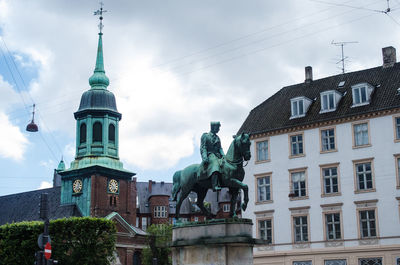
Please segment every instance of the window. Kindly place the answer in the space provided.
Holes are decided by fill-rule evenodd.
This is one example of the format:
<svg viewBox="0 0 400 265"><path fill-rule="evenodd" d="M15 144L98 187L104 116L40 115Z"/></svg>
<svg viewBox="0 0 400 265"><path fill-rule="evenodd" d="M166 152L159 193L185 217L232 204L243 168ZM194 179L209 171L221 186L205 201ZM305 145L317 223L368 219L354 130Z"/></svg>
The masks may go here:
<svg viewBox="0 0 400 265"><path fill-rule="evenodd" d="M321 151L323 152L336 151L335 140L335 129L333 128L328 128L330 129L325 129L320 131L321 135Z"/></svg>
<svg viewBox="0 0 400 265"><path fill-rule="evenodd" d="M326 260L324 261L324 265L347 265L347 260L343 259L336 259L334 260Z"/></svg>
<svg viewBox="0 0 400 265"><path fill-rule="evenodd" d="M80 130L80 144L85 143L86 141L86 136L87 138L86 132L87 128L85 123L83 123L82 125L81 123Z"/></svg>
<svg viewBox="0 0 400 265"><path fill-rule="evenodd" d="M259 229L259 238L265 241L265 243L270 244L272 243L272 219L268 219L264 220L260 220L258 221Z"/></svg>
<svg viewBox="0 0 400 265"><path fill-rule="evenodd" d="M308 240L308 217L306 216L294 216L293 219L293 225L294 237L294 241L295 243L302 242L307 242Z"/></svg>
<svg viewBox="0 0 400 265"><path fill-rule="evenodd" d="M333 91L329 91L321 93L321 112L325 112L332 111L336 109L335 98L335 92Z"/></svg>
<svg viewBox="0 0 400 265"><path fill-rule="evenodd" d="M356 191L374 191L373 171L372 168L372 159L368 159L370 160L362 161L353 161L354 163L356 177L357 189Z"/></svg>
<svg viewBox="0 0 400 265"><path fill-rule="evenodd" d="M157 218L165 218L167 217L166 206L155 206L154 211L154 217Z"/></svg>
<svg viewBox="0 0 400 265"><path fill-rule="evenodd" d="M335 164L335 166L321 168L322 172L323 184L323 194L325 195L329 195L334 194L339 192L339 185L338 172L338 168Z"/></svg>
<svg viewBox="0 0 400 265"><path fill-rule="evenodd" d="M395 156L395 160L396 166L395 165L396 171L396 177L397 189L400 189L400 154L395 154L397 155L393 155Z"/></svg>
<svg viewBox="0 0 400 265"><path fill-rule="evenodd" d="M303 99L299 99L291 102L292 113L292 117L295 117L304 116L304 101Z"/></svg>
<svg viewBox="0 0 400 265"><path fill-rule="evenodd" d="M397 257L396 260L396 265L400 265L400 257Z"/></svg>
<svg viewBox="0 0 400 265"><path fill-rule="evenodd" d="M329 240L338 240L342 238L341 233L341 228L340 213L326 213L325 216L326 235L326 239Z"/></svg>
<svg viewBox="0 0 400 265"><path fill-rule="evenodd" d="M290 172L291 182L291 194L288 195L292 198L291 199L300 197L306 197L307 195L307 190L306 173L305 169L301 171L295 171Z"/></svg>
<svg viewBox="0 0 400 265"><path fill-rule="evenodd" d="M114 143L115 143L115 126L112 124L110 124L109 127L109 133L108 138L109 142Z"/></svg>
<svg viewBox="0 0 400 265"><path fill-rule="evenodd" d="M299 134L297 135L293 135L289 136L290 138L290 144L291 152L291 156L299 156L304 154L303 145L303 134Z"/></svg>
<svg viewBox="0 0 400 265"><path fill-rule="evenodd" d="M256 145L257 161L268 161L269 159L268 140L264 140L264 141L257 142Z"/></svg>
<svg viewBox="0 0 400 265"><path fill-rule="evenodd" d="M93 125L93 142L102 142L102 124L99 122L95 122Z"/></svg>
<svg viewBox="0 0 400 265"><path fill-rule="evenodd" d="M230 204L224 204L223 207L223 212L230 212Z"/></svg>
<svg viewBox="0 0 400 265"><path fill-rule="evenodd" d="M294 260L293 265L312 265L312 261L295 261Z"/></svg>
<svg viewBox="0 0 400 265"><path fill-rule="evenodd" d="M369 144L368 123L362 123L358 124L353 124L353 146L356 147L369 145Z"/></svg>
<svg viewBox="0 0 400 265"><path fill-rule="evenodd" d="M271 201L271 177L269 176L261 176L263 177L258 177L256 178L257 184L257 202L262 202Z"/></svg>
<svg viewBox="0 0 400 265"><path fill-rule="evenodd" d="M360 233L361 238L365 238L376 237L377 234L376 229L376 223L375 210L373 209L371 210L360 210L359 213Z"/></svg>
<svg viewBox="0 0 400 265"><path fill-rule="evenodd" d="M359 261L359 265L380 265L384 264L382 262L382 258L380 257L376 258L360 258Z"/></svg>
<svg viewBox="0 0 400 265"><path fill-rule="evenodd" d="M400 117L394 117L394 121L395 133L395 140L396 142L400 141Z"/></svg>
<svg viewBox="0 0 400 265"><path fill-rule="evenodd" d="M147 227L147 217L142 217L142 230L146 231Z"/></svg>
<svg viewBox="0 0 400 265"><path fill-rule="evenodd" d="M311 105L312 101L306 97L303 96L301 97L292 98L290 101L291 103L291 115L290 119L302 117L304 117L307 112L309 106Z"/></svg>
<svg viewBox="0 0 400 265"><path fill-rule="evenodd" d="M374 88L370 85L366 83L361 83L363 84L359 84L352 86L352 91L353 103L352 107L354 107L369 104L370 100L370 97L372 93Z"/></svg>

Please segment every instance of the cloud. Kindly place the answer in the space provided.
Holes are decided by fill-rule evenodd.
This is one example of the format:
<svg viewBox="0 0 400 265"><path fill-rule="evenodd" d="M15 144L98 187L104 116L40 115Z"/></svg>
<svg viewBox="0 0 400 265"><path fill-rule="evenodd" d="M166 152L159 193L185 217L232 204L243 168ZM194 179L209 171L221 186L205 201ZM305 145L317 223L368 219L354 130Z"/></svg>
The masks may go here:
<svg viewBox="0 0 400 265"><path fill-rule="evenodd" d="M39 190L41 189L45 189L53 187L53 184L49 182L45 181L42 181L40 185L37 189Z"/></svg>
<svg viewBox="0 0 400 265"><path fill-rule="evenodd" d="M142 169L166 169L174 166L183 158L191 155L198 147L201 134L209 130L209 121L218 120L222 123L220 135L225 150L251 109L255 107L282 87L304 81L304 66L313 65L315 79L338 73L335 62L340 60L338 47L331 45L332 39L343 41L358 40L359 44L346 46L345 54L353 60L349 71L379 65L381 61L380 48L397 43L400 36L398 27L383 14L362 18L368 12L320 4L313 2L287 1L283 2L259 1L250 5L241 1L222 1L214 1L157 3L150 1L135 3L129 1L107 2L103 42L106 73L111 80L109 88L116 96L118 109L123 114L120 126L120 158L130 165ZM85 1L76 6L68 1L12 1L0 0L0 24L9 48L20 63L26 68L35 67L38 74L29 84L29 92L37 103L38 121L44 131L60 131L74 138L76 132L73 114L78 108L81 94L89 88L88 80L94 69L97 44L97 18L90 15L90 10L97 9L97 3ZM73 158L74 144L67 144L65 156ZM374 5L356 0L354 6L367 4L370 9L381 9L378 4ZM24 143L21 139L18 155L22 157ZM5 116L0 116L9 128L13 128Z"/></svg>
<svg viewBox="0 0 400 265"><path fill-rule="evenodd" d="M22 160L28 145L28 141L25 135L21 132L20 128L11 122L9 118L5 111L10 109L17 101L18 95L12 88L10 84L3 80L3 78L0 74L0 94L2 95L0 98L0 155L1 157L16 160Z"/></svg>
<svg viewBox="0 0 400 265"><path fill-rule="evenodd" d="M10 158L14 160L22 160L28 145L28 141L26 137L22 133L19 128L11 123L8 118L4 113L0 113L0 156L6 158Z"/></svg>

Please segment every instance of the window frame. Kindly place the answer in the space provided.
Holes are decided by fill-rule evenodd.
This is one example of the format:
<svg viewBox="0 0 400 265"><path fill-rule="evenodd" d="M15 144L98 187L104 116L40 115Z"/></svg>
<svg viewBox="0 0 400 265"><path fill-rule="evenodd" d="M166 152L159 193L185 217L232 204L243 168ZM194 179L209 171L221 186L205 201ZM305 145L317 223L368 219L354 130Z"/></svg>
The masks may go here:
<svg viewBox="0 0 400 265"><path fill-rule="evenodd" d="M267 245L271 245L274 244L274 227L273 216L268 217L258 218L256 220L256 228L257 238L264 240L264 239L261 238L260 222L266 221L270 221L271 223L271 241L269 244L267 241Z"/></svg>
<svg viewBox="0 0 400 265"><path fill-rule="evenodd" d="M342 261L345 261L345 265L349 264L348 263L348 259L346 258L333 258L329 259L324 259L324 261L323 265L327 265L326 262L329 261L340 261L338 260Z"/></svg>
<svg viewBox="0 0 400 265"><path fill-rule="evenodd" d="M79 131L79 145L85 145L87 142L87 133L88 129L87 131L88 126L87 126L86 122L82 122L81 124L80 122ZM81 133L85 132L84 133L84 134Z"/></svg>
<svg viewBox="0 0 400 265"><path fill-rule="evenodd" d="M321 154L325 153L336 152L338 151L337 145L336 130L336 126L330 126L332 127L328 127L320 128L319 130L319 134L320 148L320 152ZM323 138L322 140L323 132L328 130L333 130L333 134L334 147L333 149L329 149L325 150L323 148ZM330 142L329 145L330 147Z"/></svg>
<svg viewBox="0 0 400 265"><path fill-rule="evenodd" d="M374 89L370 84L366 83L358 83L360 84L353 85L352 88L352 104L351 108L355 107L362 106L370 104L371 100L371 96ZM366 100L364 103L362 100L361 89L364 88L365 88L365 94ZM361 101L357 103L355 102L355 98L356 90L360 91L358 92L360 100Z"/></svg>
<svg viewBox="0 0 400 265"><path fill-rule="evenodd" d="M384 256L380 257L373 256L371 257L366 257L360 258L359 256L358 260L358 264L356 265L361 265L362 258L363 259L381 259L381 265L385 264L384 261Z"/></svg>
<svg viewBox="0 0 400 265"><path fill-rule="evenodd" d="M331 210L327 211L324 211L322 214L323 218L324 232L324 240L328 242L339 241L343 241L344 236L343 233L343 224L342 211L340 210ZM331 215L332 214L339 214L339 218L340 232L341 238L329 239L328 236L328 224L326 219L327 215Z"/></svg>
<svg viewBox="0 0 400 265"><path fill-rule="evenodd" d="M341 193L340 171L340 163L338 162L336 163L334 163L319 165L320 169L320 173L321 189L321 197L326 197L339 196L343 195ZM338 190L337 192L327 193L326 192L325 185L325 181L324 170L329 168L333 168L336 167L337 175L337 184Z"/></svg>
<svg viewBox="0 0 400 265"><path fill-rule="evenodd" d="M399 137L396 136L398 136L397 133L397 121L395 120L399 119L400 121L400 115L398 114L393 116L393 125L394 137L394 141L395 143L400 142L400 130L399 133ZM399 130L400 128L400 123L399 125Z"/></svg>
<svg viewBox="0 0 400 265"><path fill-rule="evenodd" d="M303 97L298 97L290 100L291 104L291 117L289 118L295 118L304 117L306 112L305 110L304 99ZM300 102L302 105L302 111L303 111L300 115ZM296 103L296 108L294 107L294 103ZM294 110L296 110L296 114L293 113L295 113Z"/></svg>
<svg viewBox="0 0 400 265"><path fill-rule="evenodd" d="M224 213L229 212L230 212L230 203L226 203L224 204L223 204L222 208L223 212L226 212Z"/></svg>
<svg viewBox="0 0 400 265"><path fill-rule="evenodd" d="M305 182L305 186L306 192L305 196L293 196L288 198L291 200L304 200L309 198L308 181L307 167L303 167L301 168L291 169L287 170L289 171L289 190L290 194L293 194L294 192L293 185L293 181L292 174L297 173L304 172Z"/></svg>
<svg viewBox="0 0 400 265"><path fill-rule="evenodd" d="M321 92L320 94L321 108L319 113L325 113L335 111L337 107L336 97L335 93L336 95L337 92L333 90L329 90L327 91ZM323 108L324 104L323 96L327 96L327 100L328 108ZM333 98L333 108L329 108L330 103L329 102L329 98L330 94Z"/></svg>
<svg viewBox="0 0 400 265"><path fill-rule="evenodd" d="M292 243L295 244L299 244L310 243L311 241L310 221L309 213L304 213L294 214L292 213L291 217L292 235ZM299 218L300 217L306 217L307 223L307 239L305 242L304 240L300 241L296 241L295 221L295 218ZM304 235L300 236L303 237L303 236Z"/></svg>
<svg viewBox="0 0 400 265"><path fill-rule="evenodd" d="M396 189L400 189L400 174L399 170L400 170L399 164L400 160L400 154L394 154L395 163L396 179Z"/></svg>
<svg viewBox="0 0 400 265"><path fill-rule="evenodd" d="M375 192L376 190L375 180L374 163L373 164L374 158L364 158L366 159L353 160L353 166L354 186L354 193L358 193ZM362 164L367 164L365 163L370 163L371 171L372 184L372 188L360 189L359 188L359 182L357 170L357 165Z"/></svg>
<svg viewBox="0 0 400 265"><path fill-rule="evenodd" d="M162 205L156 205L158 206L154 206L153 214L154 218L166 218L168 217L167 210L166 206Z"/></svg>
<svg viewBox="0 0 400 265"><path fill-rule="evenodd" d="M376 205L371 207L360 207L356 209L357 213L357 218L358 234L358 238L362 240L363 239L372 239L379 238L379 229L378 214ZM365 212L363 211L374 211L375 220L375 236L362 236L361 227L361 212ZM371 231L367 232L370 233L370 232Z"/></svg>
<svg viewBox="0 0 400 265"><path fill-rule="evenodd" d="M272 172L266 172L268 173L257 174L253 175L255 176L255 204L264 204L271 203L273 202L272 181ZM264 177L269 177L270 197L270 199L268 200L263 201L259 201L259 194L258 183L258 179L262 178L266 178Z"/></svg>
<svg viewBox="0 0 400 265"><path fill-rule="evenodd" d="M116 127L114 123L110 123L108 126L108 142L109 144L114 145L116 144Z"/></svg>
<svg viewBox="0 0 400 265"><path fill-rule="evenodd" d="M288 135L289 149L289 158L293 158L304 157L305 155L305 143L304 132L299 132L291 134ZM301 135L302 137L302 151L304 152L297 154L293 154L293 152L292 137L299 136ZM298 142L299 141L295 142L298 143Z"/></svg>
<svg viewBox="0 0 400 265"><path fill-rule="evenodd" d="M103 131L104 127L102 121L98 120L97 120L93 122L92 129L92 144L103 144L103 135L104 137ZM97 139L97 134L99 134L100 140ZM96 125L99 124L99 129L96 128ZM96 134L96 138L95 140L95 136Z"/></svg>
<svg viewBox="0 0 400 265"><path fill-rule="evenodd" d="M255 152L255 164L270 162L271 161L270 150L270 138L268 137L265 137L255 140L254 148ZM267 143L267 159L265 160L259 160L258 153L258 144L266 141Z"/></svg>
<svg viewBox="0 0 400 265"><path fill-rule="evenodd" d="M371 142L371 138L370 125L369 120L365 121L360 121L352 123L352 144L353 144L352 148L355 149L360 148L369 147L372 145ZM359 145L356 145L355 127L359 125L364 125L362 124L367 124L367 125L368 143Z"/></svg>

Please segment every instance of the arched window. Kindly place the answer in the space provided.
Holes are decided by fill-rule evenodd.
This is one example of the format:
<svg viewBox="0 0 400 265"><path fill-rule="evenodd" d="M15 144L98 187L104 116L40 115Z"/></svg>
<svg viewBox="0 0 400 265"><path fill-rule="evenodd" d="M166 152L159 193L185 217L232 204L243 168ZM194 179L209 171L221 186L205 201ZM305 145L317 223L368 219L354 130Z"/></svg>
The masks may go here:
<svg viewBox="0 0 400 265"><path fill-rule="evenodd" d="M109 127L109 133L108 138L109 142L115 143L115 126L112 124L110 124Z"/></svg>
<svg viewBox="0 0 400 265"><path fill-rule="evenodd" d="M102 124L99 122L95 122L93 125L93 142L102 142Z"/></svg>
<svg viewBox="0 0 400 265"><path fill-rule="evenodd" d="M85 143L86 141L86 137L87 131L86 133L87 128L85 123L83 123L82 125L81 123L80 130L80 144Z"/></svg>

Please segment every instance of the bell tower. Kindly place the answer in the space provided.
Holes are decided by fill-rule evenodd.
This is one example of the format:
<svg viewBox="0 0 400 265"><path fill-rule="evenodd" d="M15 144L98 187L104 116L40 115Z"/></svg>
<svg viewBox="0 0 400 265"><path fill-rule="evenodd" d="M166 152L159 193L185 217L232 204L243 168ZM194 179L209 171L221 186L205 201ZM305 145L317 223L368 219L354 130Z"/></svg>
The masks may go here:
<svg viewBox="0 0 400 265"><path fill-rule="evenodd" d="M74 114L76 121L76 148L75 159L71 163L70 168L59 172L61 176L61 204L68 204L76 203L84 216L94 216L103 217L113 212L118 212L129 224L135 224L136 218L136 188L132 179L135 174L124 169L122 163L119 159L119 123L122 117L117 108L114 94L108 90L109 80L105 74L103 56L102 23L104 11L102 7L94 14L100 16L97 53L94 72L89 79L90 90L83 92L78 110Z"/></svg>

